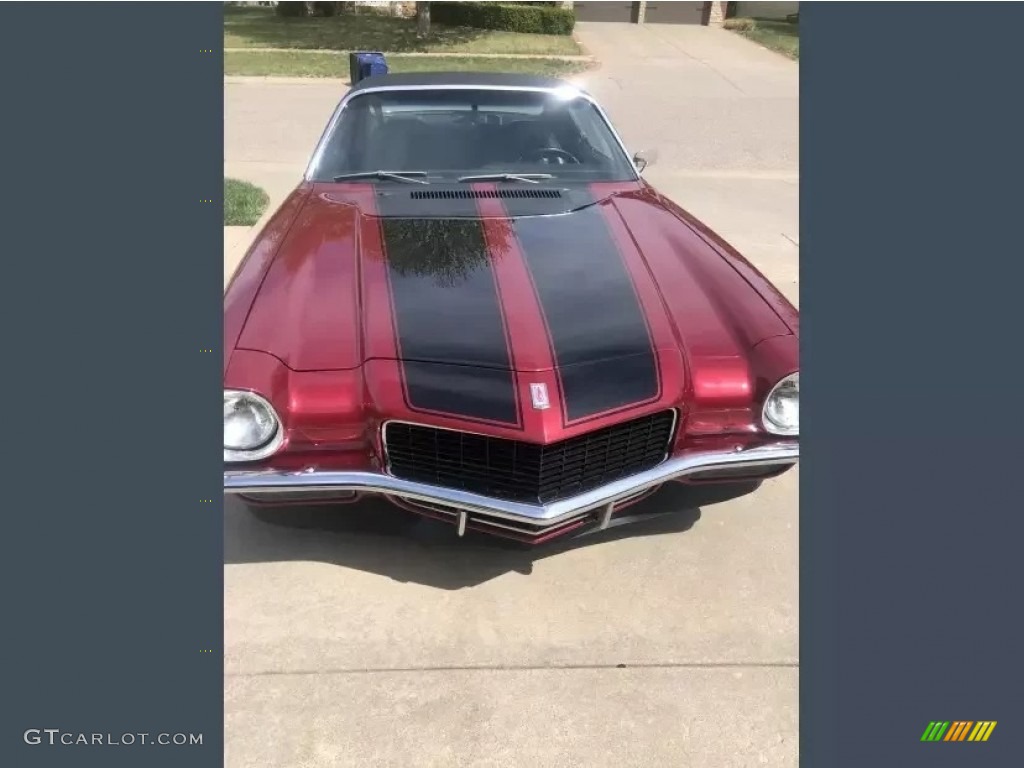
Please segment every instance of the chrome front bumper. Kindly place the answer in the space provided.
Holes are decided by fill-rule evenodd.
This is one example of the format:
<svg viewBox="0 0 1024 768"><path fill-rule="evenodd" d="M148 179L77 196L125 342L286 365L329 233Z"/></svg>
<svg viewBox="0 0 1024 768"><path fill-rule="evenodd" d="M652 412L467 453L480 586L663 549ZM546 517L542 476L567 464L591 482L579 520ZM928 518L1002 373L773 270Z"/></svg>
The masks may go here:
<svg viewBox="0 0 1024 768"><path fill-rule="evenodd" d="M607 527L616 504L655 486L693 474L725 469L781 467L795 465L799 459L799 443L787 441L727 452L717 451L694 452L669 459L648 470L577 495L547 504L531 504L494 498L460 490L405 480L377 472L322 471L318 470L290 471L233 469L224 471L224 494L261 494L307 492L311 494L329 492L379 493L412 501L449 507L458 512L457 524L461 536L470 517L497 518L529 526L532 531L551 530L600 509L599 521L602 527Z"/></svg>

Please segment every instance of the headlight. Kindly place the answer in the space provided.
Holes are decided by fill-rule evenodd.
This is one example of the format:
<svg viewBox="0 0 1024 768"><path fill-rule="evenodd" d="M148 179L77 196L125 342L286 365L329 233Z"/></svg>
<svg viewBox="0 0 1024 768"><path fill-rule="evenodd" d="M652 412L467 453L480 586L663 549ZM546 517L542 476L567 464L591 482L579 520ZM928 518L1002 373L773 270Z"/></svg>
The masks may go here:
<svg viewBox="0 0 1024 768"><path fill-rule="evenodd" d="M267 400L252 392L229 390L224 390L224 461L229 462L258 460L270 455L279 448L283 438L280 422L273 408Z"/></svg>
<svg viewBox="0 0 1024 768"><path fill-rule="evenodd" d="M779 381L767 397L763 408L762 419L764 427L769 433L785 436L797 436L799 432L799 372L786 377Z"/></svg>

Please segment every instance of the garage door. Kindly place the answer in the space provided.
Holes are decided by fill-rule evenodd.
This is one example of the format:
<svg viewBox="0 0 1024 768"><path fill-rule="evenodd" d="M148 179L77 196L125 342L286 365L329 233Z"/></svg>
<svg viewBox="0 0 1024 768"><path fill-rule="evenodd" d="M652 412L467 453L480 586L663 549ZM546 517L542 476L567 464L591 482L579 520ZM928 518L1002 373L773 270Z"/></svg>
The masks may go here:
<svg viewBox="0 0 1024 768"><path fill-rule="evenodd" d="M671 0L662 0L658 2L648 2L645 11L645 23L698 24L704 24L705 2L687 2Z"/></svg>
<svg viewBox="0 0 1024 768"><path fill-rule="evenodd" d="M574 2L573 7L577 21L626 22L636 22L638 15L639 3L633 2Z"/></svg>

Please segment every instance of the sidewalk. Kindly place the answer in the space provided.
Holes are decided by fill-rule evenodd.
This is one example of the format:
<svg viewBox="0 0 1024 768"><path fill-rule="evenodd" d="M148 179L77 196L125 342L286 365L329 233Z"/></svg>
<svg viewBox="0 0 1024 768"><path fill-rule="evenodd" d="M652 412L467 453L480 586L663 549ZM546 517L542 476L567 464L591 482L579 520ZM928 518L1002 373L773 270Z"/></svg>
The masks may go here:
<svg viewBox="0 0 1024 768"><path fill-rule="evenodd" d="M226 287L238 264L248 248L257 231L257 227L262 225L262 221L255 226L224 226L224 287Z"/></svg>
<svg viewBox="0 0 1024 768"><path fill-rule="evenodd" d="M594 60L594 56L588 55L528 54L513 54L454 52L383 52L386 57L459 58L506 59L539 59L589 62ZM344 50L259 47L248 48L225 48L224 53L260 53L318 54L329 55L346 56L351 52Z"/></svg>

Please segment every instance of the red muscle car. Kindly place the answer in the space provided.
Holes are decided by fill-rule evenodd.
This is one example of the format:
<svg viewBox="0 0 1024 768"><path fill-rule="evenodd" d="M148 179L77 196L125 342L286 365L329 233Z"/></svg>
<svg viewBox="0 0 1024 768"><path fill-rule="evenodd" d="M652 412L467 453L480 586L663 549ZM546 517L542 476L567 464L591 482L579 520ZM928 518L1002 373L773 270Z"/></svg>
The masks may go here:
<svg viewBox="0 0 1024 768"><path fill-rule="evenodd" d="M355 501L365 494L380 494L403 508L453 523L461 536L468 528L533 543L608 526L624 508L666 483L684 483L694 506L736 497L794 466L799 459L799 313L755 268L711 231L644 181L604 113L590 96L561 81L526 76L463 74L378 75L361 81L339 102L302 181L257 237L226 290L224 316L224 490L252 504Z"/></svg>

